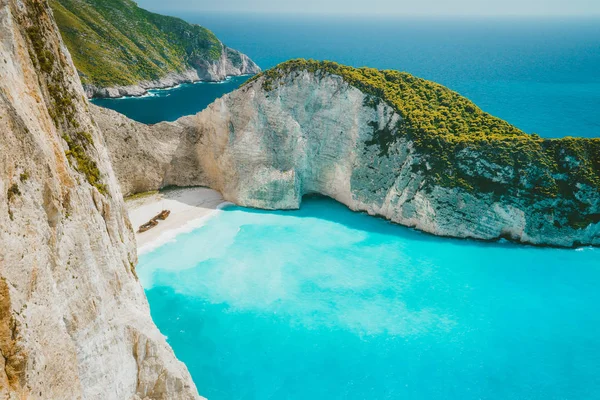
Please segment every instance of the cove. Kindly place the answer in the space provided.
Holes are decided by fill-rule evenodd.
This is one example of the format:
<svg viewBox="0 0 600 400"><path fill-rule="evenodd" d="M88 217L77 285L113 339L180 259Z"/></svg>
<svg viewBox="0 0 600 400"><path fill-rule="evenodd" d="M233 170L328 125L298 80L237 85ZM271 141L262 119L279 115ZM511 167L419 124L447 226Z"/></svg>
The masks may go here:
<svg viewBox="0 0 600 400"><path fill-rule="evenodd" d="M192 115L202 110L219 97L236 89L250 77L248 76L227 77L223 82L207 82L185 83L172 88L165 89L149 90L147 95L136 97L132 97L97 99L92 99L91 102L99 106L112 109L136 121L148 124L152 124L165 121L174 121L185 115Z"/></svg>
<svg viewBox="0 0 600 400"><path fill-rule="evenodd" d="M438 238L351 211L331 199L306 197L299 211L261 211L232 206L220 210L199 229L177 236L176 240L140 256L137 272L148 296L153 319L178 356L187 366L201 394L212 400L245 399L590 399L600 393L600 316L595 307L599 304L600 254L597 248L571 250Z"/></svg>

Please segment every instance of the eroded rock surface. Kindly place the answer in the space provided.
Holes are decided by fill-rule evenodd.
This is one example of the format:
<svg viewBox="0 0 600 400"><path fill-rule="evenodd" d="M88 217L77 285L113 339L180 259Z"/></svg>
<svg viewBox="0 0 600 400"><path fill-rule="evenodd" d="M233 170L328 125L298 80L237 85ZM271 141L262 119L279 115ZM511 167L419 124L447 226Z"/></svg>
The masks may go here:
<svg viewBox="0 0 600 400"><path fill-rule="evenodd" d="M77 75L58 33L46 1L0 0L0 172L0 352L0 399L197 399L198 395L186 367L178 361L151 319L146 298L135 274L136 255L135 240L102 135L93 122Z"/></svg>
<svg viewBox="0 0 600 400"><path fill-rule="evenodd" d="M245 206L270 209L290 209L299 208L303 194L318 193L331 197L355 210L384 217L394 222L437 235L490 240L505 238L525 243L560 246L600 245L600 189L584 182L572 184L561 194L538 194L536 184L526 179L551 174L538 165L530 164L517 168L495 163L468 146L455 154L456 170L467 178L481 183L482 190L468 190L463 187L434 184L432 177L443 172L430 165L433 159L419 150L410 136L399 133L403 118L391 106L356 88L338 75L305 70L277 76L274 88L265 76L219 99L197 115L151 126L135 123L113 112L94 110L94 114L111 117L96 117L101 128L106 132L115 170L125 193L155 189L169 185L204 185L220 191L226 200ZM559 163L579 163L565 151L557 156ZM567 187L559 174L553 174L557 184ZM114 121L129 129L115 130ZM138 171L152 171L142 176ZM131 146L122 145L125 138Z"/></svg>

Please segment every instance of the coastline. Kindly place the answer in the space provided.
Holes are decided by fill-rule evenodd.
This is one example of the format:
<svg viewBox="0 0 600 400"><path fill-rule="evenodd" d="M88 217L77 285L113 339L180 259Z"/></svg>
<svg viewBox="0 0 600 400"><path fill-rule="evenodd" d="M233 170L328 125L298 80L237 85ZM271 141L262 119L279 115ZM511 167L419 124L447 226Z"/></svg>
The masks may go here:
<svg viewBox="0 0 600 400"><path fill-rule="evenodd" d="M156 96L159 94L156 92L167 92L171 90L177 89L185 85L208 84L215 84L217 85L226 83L234 78L241 77L252 76L255 74L244 74L242 75L231 75L221 80L215 81L208 80L204 80L186 81L178 83L172 86L164 87L148 88L146 92L142 94L138 95L124 95L116 97L97 97L87 98L91 101L105 99L116 100L137 99Z"/></svg>
<svg viewBox="0 0 600 400"><path fill-rule="evenodd" d="M107 99L136 98L148 96L150 91L163 90L169 90L184 84L211 83L217 84L225 82L233 77L252 76L258 72L251 73L230 74L215 77L211 76L203 78L199 76L197 70L189 70L182 73L171 73L162 78L155 81L142 81L135 85L106 87L99 87L92 85L83 85L84 91L88 100L99 99Z"/></svg>
<svg viewBox="0 0 600 400"><path fill-rule="evenodd" d="M138 194L125 199L126 206L135 234L139 255L149 252L172 240L178 235L200 227L210 218L217 214L219 210L232 203L225 201L219 192L211 189L200 187L192 187L190 188L182 188L168 189L161 191ZM168 210L172 212L167 219L159 222L157 226L143 233L137 233L139 226L147 222L163 210Z"/></svg>

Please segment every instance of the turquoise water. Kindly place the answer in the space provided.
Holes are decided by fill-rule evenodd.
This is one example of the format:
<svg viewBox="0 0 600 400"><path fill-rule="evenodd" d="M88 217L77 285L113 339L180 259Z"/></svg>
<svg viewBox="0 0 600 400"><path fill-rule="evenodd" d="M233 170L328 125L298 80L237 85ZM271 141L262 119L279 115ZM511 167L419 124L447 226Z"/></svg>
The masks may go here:
<svg viewBox="0 0 600 400"><path fill-rule="evenodd" d="M263 68L269 68L288 59L300 57L332 60L350 65L398 69L441 83L470 98L484 110L509 121L527 132L536 132L545 137L579 136L600 137L600 19L530 19L526 18L504 19L390 19L260 15L178 13L186 20L204 25L214 31L223 42L248 54ZM174 94L168 98L148 100L105 100L102 105L113 108L143 122L156 122L160 119L172 119L199 111L224 92L211 91L211 86L195 85L185 97ZM238 86L232 83L226 91L232 90ZM177 14L162 9L162 13Z"/></svg>
<svg viewBox="0 0 600 400"><path fill-rule="evenodd" d="M600 391L600 314L596 308L600 302L600 254L598 249L565 250L437 238L356 213L329 199L306 198L300 211L270 212L229 207L207 221L206 225L140 257L138 273L148 296L154 321L167 337L177 356L186 363L201 394L212 400L253 399L503 399L595 399Z"/></svg>

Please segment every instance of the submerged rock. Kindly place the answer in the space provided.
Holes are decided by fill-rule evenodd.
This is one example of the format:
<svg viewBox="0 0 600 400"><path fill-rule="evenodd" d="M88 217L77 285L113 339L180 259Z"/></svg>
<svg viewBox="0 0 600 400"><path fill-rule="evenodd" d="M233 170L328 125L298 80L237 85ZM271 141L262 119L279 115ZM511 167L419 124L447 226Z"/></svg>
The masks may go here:
<svg viewBox="0 0 600 400"><path fill-rule="evenodd" d="M269 209L298 209L304 194L319 193L335 199L354 210L384 217L394 222L437 235L490 240L505 238L524 243L559 246L600 245L600 139L575 139L547 140L524 133L504 121L486 114L465 98L439 85L400 72L349 68L332 63L294 60L263 73L241 88L219 99L197 115L151 126L135 123L114 112L93 108L96 119L105 132L115 171L125 193L155 189L169 185L204 185L220 191L226 200L245 206Z"/></svg>

